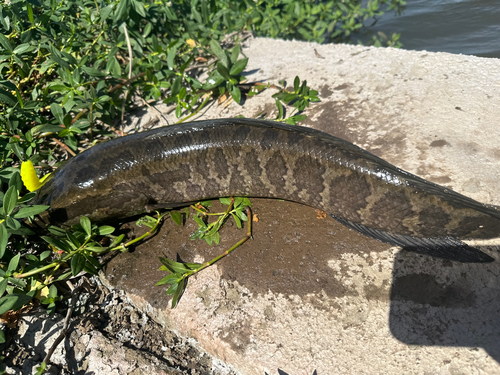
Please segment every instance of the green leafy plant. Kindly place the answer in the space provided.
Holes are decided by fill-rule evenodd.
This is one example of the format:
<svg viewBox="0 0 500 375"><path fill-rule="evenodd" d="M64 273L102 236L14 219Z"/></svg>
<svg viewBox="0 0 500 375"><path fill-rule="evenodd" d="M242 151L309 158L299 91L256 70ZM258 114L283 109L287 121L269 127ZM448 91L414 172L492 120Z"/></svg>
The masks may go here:
<svg viewBox="0 0 500 375"><path fill-rule="evenodd" d="M204 239L210 246L212 243L219 244L220 240L219 231L226 220L231 216L235 221L237 228L242 228L242 221L247 221L246 209L251 207L251 203L248 198L238 197L236 198L220 198L219 200L223 205L227 205L228 207L226 211L222 213L211 213L207 210L211 205L211 201L200 202L196 205L191 206L197 213L192 217L199 227L193 234L190 240L200 239ZM207 217L217 217L217 219L210 223L206 222Z"/></svg>
<svg viewBox="0 0 500 375"><path fill-rule="evenodd" d="M274 38L297 39L325 43L337 42L358 43L366 29L365 25L371 21L372 24L387 11L401 12L406 4L405 0L371 0L367 1L353 0L306 1L266 0L259 0L250 5L247 1L246 18L252 26L256 34L260 36L269 36ZM394 34L391 40L387 41L387 45L399 46L392 41L399 38L399 34ZM383 44L383 39L375 36L368 42Z"/></svg>
<svg viewBox="0 0 500 375"><path fill-rule="evenodd" d="M304 111L309 105L309 103L319 102L318 93L316 90L312 90L307 86L307 82L305 79L301 85L300 78L296 75L294 82L293 91L289 91L285 89L286 85L286 81L283 80L279 82L282 86L281 90L277 93L273 95L275 99L278 110L278 115L277 120L283 120L287 123L294 125L299 121L303 121L306 117L306 115L300 113ZM284 108L283 103L294 106L294 109L288 118L284 118ZM294 115L295 111L299 114Z"/></svg>
<svg viewBox="0 0 500 375"><path fill-rule="evenodd" d="M210 213L207 208L211 206L211 201L205 201L191 206L196 212L193 218L199 227L191 237L192 240L201 239L205 239L210 246L213 243L219 244L220 236L219 231L228 218L232 217L238 228L242 228L242 222L247 222L247 235L223 253L204 264L176 262L165 257L159 257L162 265L159 269L170 273L160 280L156 285L170 285L166 292L167 295L173 295L171 307L175 308L179 301L187 285L187 281L189 277L212 265L229 254L248 240L251 236L251 226L252 216L250 208L252 203L246 198L238 197L236 198L220 198L219 201L228 207L223 213ZM216 220L209 223L204 220L210 217L216 217ZM174 221L180 225L178 218Z"/></svg>
<svg viewBox="0 0 500 375"><path fill-rule="evenodd" d="M124 251L133 244L143 240L156 230L164 215L158 215L158 219L146 215L136 224L149 226L152 230L139 237L122 244L125 235L114 236L111 234L115 229L109 226L98 226L94 224L86 217L81 217L80 224L73 226L70 231L49 225L49 230L52 236L41 236L42 239L48 243L51 250L44 251L39 255L25 254L22 260L20 251L15 255L10 251L3 259L11 257L6 269L0 269L0 296L0 315L10 310L17 310L31 300L44 288L48 288L48 293L41 299L41 303L48 305L48 313L54 313L55 303L61 300L53 283L67 279L72 276L76 276L82 271L92 274L96 274L101 265L96 256L111 251ZM101 243L105 237L110 239L109 245L105 246Z"/></svg>
<svg viewBox="0 0 500 375"><path fill-rule="evenodd" d="M208 80L202 87L207 90L218 87L219 95L224 95L227 90L231 95L234 101L239 104L241 100L241 92L237 85L244 79L240 74L245 68L249 58L238 60L238 56L240 55L240 47L239 43L232 51L230 55L227 50L222 50L218 42L213 39L210 43L211 51L217 56L218 60L216 67L209 76Z"/></svg>

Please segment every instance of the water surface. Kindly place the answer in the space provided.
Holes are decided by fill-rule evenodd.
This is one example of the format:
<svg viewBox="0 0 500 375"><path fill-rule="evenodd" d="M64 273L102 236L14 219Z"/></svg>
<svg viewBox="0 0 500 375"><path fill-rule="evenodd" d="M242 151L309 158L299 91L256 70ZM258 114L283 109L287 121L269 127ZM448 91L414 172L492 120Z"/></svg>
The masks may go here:
<svg viewBox="0 0 500 375"><path fill-rule="evenodd" d="M407 0L407 4L405 9L399 17L393 13L386 13L371 29L376 32L381 31L389 35L393 32L401 33L401 40L404 49L415 50L425 50L435 52L443 52L458 53L487 57L500 57L500 0Z"/></svg>

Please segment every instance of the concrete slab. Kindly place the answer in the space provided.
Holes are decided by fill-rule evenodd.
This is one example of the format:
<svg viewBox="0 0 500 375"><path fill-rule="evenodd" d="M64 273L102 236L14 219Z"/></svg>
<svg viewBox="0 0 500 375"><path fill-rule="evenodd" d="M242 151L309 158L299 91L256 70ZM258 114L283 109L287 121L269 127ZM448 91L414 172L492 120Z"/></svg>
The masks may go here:
<svg viewBox="0 0 500 375"><path fill-rule="evenodd" d="M181 257L183 261L206 261L242 237L243 233L227 226L220 247L211 247L187 239L195 228L190 223L181 229L168 221L157 236L131 253L118 257L107 268L107 278L111 284L127 291L131 299L161 322L184 336L196 339L200 346L246 375L276 374L278 367L290 374L311 375L315 369L320 374L417 374L500 374L500 273L497 261L490 264L462 264L409 253L357 234L328 219L317 219L315 210L291 203L255 199L254 210L260 220L255 224L254 241L246 244L233 255L191 279L179 307L170 311L164 292L152 286L161 276L157 256ZM250 59L247 69L249 81L263 80L273 82L284 78L291 84L296 74L320 92L321 102L310 107L305 124L346 139L408 171L486 203L499 204L500 152L497 147L500 139L500 60L457 55L340 45L320 45L291 41L252 39L242 51ZM253 117L263 111L273 113L272 89L248 100L243 105L211 106L199 119L237 116ZM480 248L497 259L500 247L491 245Z"/></svg>

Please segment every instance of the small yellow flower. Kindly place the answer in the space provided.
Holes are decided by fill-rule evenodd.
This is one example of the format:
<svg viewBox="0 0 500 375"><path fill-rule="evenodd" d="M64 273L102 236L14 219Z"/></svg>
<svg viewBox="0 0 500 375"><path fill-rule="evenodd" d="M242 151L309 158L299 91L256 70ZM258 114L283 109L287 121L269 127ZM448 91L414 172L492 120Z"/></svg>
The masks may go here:
<svg viewBox="0 0 500 375"><path fill-rule="evenodd" d="M26 188L31 192L32 192L40 188L46 182L52 177L51 173L48 174L39 179L36 173L35 169L31 160L27 160L22 163L21 168L21 178Z"/></svg>
<svg viewBox="0 0 500 375"><path fill-rule="evenodd" d="M186 42L191 48L194 48L196 46L196 42L192 39L187 39Z"/></svg>

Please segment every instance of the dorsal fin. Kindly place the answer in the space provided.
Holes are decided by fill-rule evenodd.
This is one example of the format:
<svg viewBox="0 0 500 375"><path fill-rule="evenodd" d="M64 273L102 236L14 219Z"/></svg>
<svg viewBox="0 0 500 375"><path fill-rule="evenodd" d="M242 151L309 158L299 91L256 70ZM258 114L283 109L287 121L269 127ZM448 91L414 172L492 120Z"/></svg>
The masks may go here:
<svg viewBox="0 0 500 375"><path fill-rule="evenodd" d="M395 234L378 230L340 218L329 214L336 220L347 227L367 236L389 244L399 246L404 249L420 253L461 262L469 262L482 263L495 261L494 259L483 252L468 245L456 238L450 236L439 238L426 238Z"/></svg>

